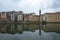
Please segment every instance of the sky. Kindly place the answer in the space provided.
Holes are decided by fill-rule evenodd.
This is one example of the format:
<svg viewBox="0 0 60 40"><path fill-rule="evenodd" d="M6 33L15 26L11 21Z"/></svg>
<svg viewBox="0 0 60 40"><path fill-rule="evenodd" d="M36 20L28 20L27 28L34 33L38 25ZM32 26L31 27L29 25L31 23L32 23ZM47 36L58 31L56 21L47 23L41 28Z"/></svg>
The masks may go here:
<svg viewBox="0 0 60 40"><path fill-rule="evenodd" d="M60 0L0 0L0 12L3 11L23 11L25 13L34 13L39 14L39 10L41 10L42 14L46 12L56 12L60 11Z"/></svg>

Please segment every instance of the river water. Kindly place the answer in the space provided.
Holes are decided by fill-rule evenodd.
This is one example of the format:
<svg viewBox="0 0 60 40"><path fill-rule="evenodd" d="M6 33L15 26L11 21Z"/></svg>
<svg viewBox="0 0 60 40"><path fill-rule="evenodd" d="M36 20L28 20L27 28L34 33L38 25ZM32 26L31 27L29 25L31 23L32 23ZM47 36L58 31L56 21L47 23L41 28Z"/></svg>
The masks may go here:
<svg viewBox="0 0 60 40"><path fill-rule="evenodd" d="M49 23L45 25L40 24L42 25L36 24L0 24L0 40L60 40L60 24L54 23Z"/></svg>

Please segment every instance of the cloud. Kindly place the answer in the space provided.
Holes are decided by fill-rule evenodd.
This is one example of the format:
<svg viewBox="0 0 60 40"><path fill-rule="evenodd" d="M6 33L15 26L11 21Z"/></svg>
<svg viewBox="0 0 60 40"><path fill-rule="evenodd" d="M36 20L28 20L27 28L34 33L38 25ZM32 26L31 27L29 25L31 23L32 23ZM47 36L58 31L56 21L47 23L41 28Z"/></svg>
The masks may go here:
<svg viewBox="0 0 60 40"><path fill-rule="evenodd" d="M18 3L14 2L16 1L10 0L0 0L0 11L5 11L16 10L17 6Z"/></svg>
<svg viewBox="0 0 60 40"><path fill-rule="evenodd" d="M50 0L26 0L24 1L25 0L22 1L18 4L20 8L21 6L23 9L29 11L27 12L32 12L39 13L37 12L41 9L42 10L48 9L46 8L51 8L52 6L52 4L54 0L52 1L53 0L48 1Z"/></svg>
<svg viewBox="0 0 60 40"><path fill-rule="evenodd" d="M60 0L54 0L52 3L51 7L46 9L45 12L60 12Z"/></svg>
<svg viewBox="0 0 60 40"><path fill-rule="evenodd" d="M19 7L23 8L20 10L25 10L26 13L26 11L29 12L34 12L38 11L40 7L38 7L42 5L40 5L41 1L42 0L26 0L24 1L25 0L21 1L18 5L19 5Z"/></svg>
<svg viewBox="0 0 60 40"><path fill-rule="evenodd" d="M58 0L59 1L55 0L0 0L0 11L8 11L12 10L21 11L21 10L25 12L23 13L34 12L37 14L38 14L40 9L42 10L42 13L46 12L50 12L59 11L60 7L60 1Z"/></svg>
<svg viewBox="0 0 60 40"><path fill-rule="evenodd" d="M60 0L56 1L58 0L54 0L52 7L55 8L56 8L60 7Z"/></svg>

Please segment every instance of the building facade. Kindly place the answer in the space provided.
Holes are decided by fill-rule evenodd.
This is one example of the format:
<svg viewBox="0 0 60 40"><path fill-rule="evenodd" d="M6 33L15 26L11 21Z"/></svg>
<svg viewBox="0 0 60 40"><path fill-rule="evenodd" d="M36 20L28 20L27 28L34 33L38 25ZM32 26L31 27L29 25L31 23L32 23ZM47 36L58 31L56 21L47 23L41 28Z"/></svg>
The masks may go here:
<svg viewBox="0 0 60 40"><path fill-rule="evenodd" d="M50 22L60 22L60 12L55 12L57 13L47 13L43 14L43 21Z"/></svg>
<svg viewBox="0 0 60 40"><path fill-rule="evenodd" d="M15 22L15 13L17 12L14 11L9 12L12 14L10 14L11 18L11 22Z"/></svg>
<svg viewBox="0 0 60 40"><path fill-rule="evenodd" d="M21 22L25 21L30 22L35 22L39 21L39 15L33 15L36 13L32 13L24 14L23 11L17 11L19 12L15 11L11 11L7 12L1 12L0 15L0 19L5 21L6 20L8 22L14 22L12 23L17 22Z"/></svg>
<svg viewBox="0 0 60 40"><path fill-rule="evenodd" d="M16 22L17 21L18 22L23 20L23 12L21 11L15 12L17 11L11 13L11 21L15 21Z"/></svg>
<svg viewBox="0 0 60 40"><path fill-rule="evenodd" d="M7 13L5 12L1 12L0 15L0 21L2 22L3 21L7 21Z"/></svg>
<svg viewBox="0 0 60 40"><path fill-rule="evenodd" d="M17 18L18 23L19 22L23 21L23 12L22 11L18 11L16 14Z"/></svg>
<svg viewBox="0 0 60 40"><path fill-rule="evenodd" d="M28 20L28 21L37 22L39 21L39 15L29 15Z"/></svg>

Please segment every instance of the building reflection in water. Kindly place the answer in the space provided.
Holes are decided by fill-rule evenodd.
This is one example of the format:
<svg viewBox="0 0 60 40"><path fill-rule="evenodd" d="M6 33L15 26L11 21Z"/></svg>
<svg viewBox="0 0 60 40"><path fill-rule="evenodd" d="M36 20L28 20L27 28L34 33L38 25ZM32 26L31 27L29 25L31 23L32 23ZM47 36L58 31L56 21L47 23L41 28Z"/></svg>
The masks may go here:
<svg viewBox="0 0 60 40"><path fill-rule="evenodd" d="M42 25L36 24L23 24L25 25L21 24L0 24L0 33L4 33L15 34L16 33L23 34L24 30L26 32L27 31L36 32L34 31L39 30L39 35L41 35L41 30L43 30L45 32L53 32L60 33L60 24L54 23L55 24L51 23L49 23L45 25L40 24Z"/></svg>
<svg viewBox="0 0 60 40"><path fill-rule="evenodd" d="M25 25L21 24L3 24L1 25L0 23L0 33L8 33L13 34L17 33L21 34L25 31L27 31L36 32L34 31L39 29L39 25L37 24L23 24Z"/></svg>
<svg viewBox="0 0 60 40"><path fill-rule="evenodd" d="M42 29L46 32L53 32L60 33L60 24L54 23L49 23L45 25L43 25Z"/></svg>
<svg viewBox="0 0 60 40"><path fill-rule="evenodd" d="M5 24L1 24L0 27L0 33L6 33L7 29L7 26L9 26Z"/></svg>

